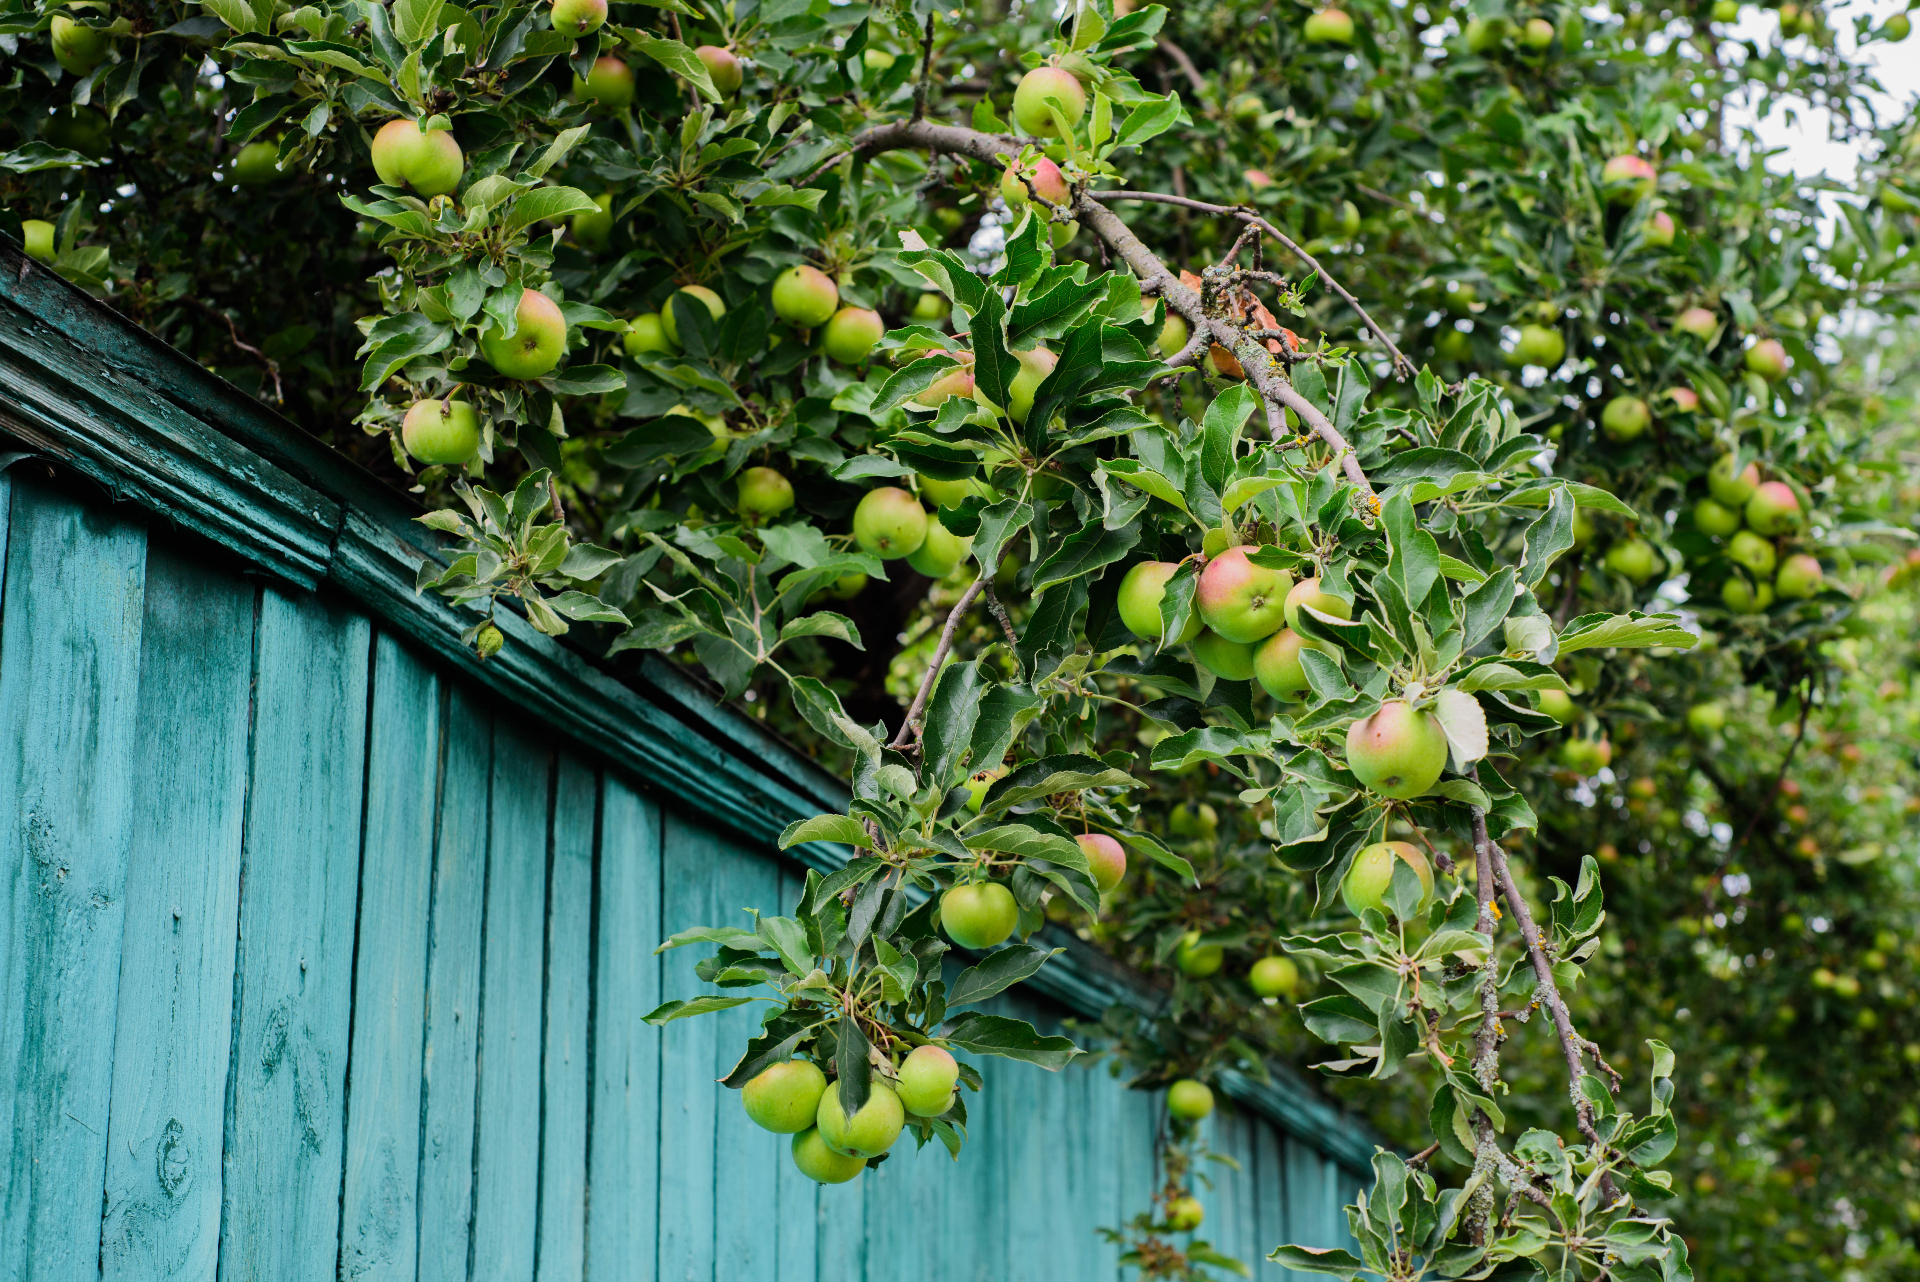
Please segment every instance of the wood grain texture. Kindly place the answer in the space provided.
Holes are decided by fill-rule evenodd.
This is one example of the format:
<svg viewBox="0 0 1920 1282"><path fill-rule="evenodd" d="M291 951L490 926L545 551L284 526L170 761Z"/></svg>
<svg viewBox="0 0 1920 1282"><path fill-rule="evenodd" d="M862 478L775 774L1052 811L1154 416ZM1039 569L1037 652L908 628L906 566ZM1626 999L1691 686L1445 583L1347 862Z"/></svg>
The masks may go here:
<svg viewBox="0 0 1920 1282"><path fill-rule="evenodd" d="M543 971L551 802L551 750L545 742L502 727L495 737L480 1026L473 1267L474 1282L528 1282L534 1272L539 1185Z"/></svg>
<svg viewBox="0 0 1920 1282"><path fill-rule="evenodd" d="M110 1119L101 1276L109 1282L150 1282L158 1278L214 1282L219 1250L223 1136L247 772L248 729L256 591L250 584L195 565L191 548L150 547L147 564L133 785L133 812Z"/></svg>
<svg viewBox="0 0 1920 1282"><path fill-rule="evenodd" d="M481 966L493 749L492 721L482 703L457 685L449 694L438 838L435 853L422 1068L422 1144L418 1200L419 1277L422 1281L466 1278L471 1244Z"/></svg>
<svg viewBox="0 0 1920 1282"><path fill-rule="evenodd" d="M0 795L12 816L0 833L6 936L0 962L0 1134L7 1136L0 1171L0 1278L72 1279L97 1276L114 1046L112 1012L117 1005L129 846L146 549L142 528L87 509L41 484L15 483L6 549L7 592L0 627Z"/></svg>
<svg viewBox="0 0 1920 1282"><path fill-rule="evenodd" d="M714 1021L714 1053L706 1068L707 1090L714 1100L714 1164L711 1175L716 1214L713 1226L713 1270L718 1279L773 1276L778 1270L779 1175L782 1165L791 1166L791 1137L763 1130L746 1115L739 1091L716 1085L738 1063L744 1046L759 1028L766 1005L755 1003L720 1013ZM778 864L737 848L727 849L705 872L723 889L721 901L731 913L728 923L749 924L745 909L758 909L765 917L782 915Z"/></svg>
<svg viewBox="0 0 1920 1282"><path fill-rule="evenodd" d="M352 1033L346 1095L346 1134L339 1269L340 1282L412 1282L417 1266L417 1205L421 1119L422 1051L435 824L441 747L442 697L435 675L384 632L375 641L360 878Z"/></svg>
<svg viewBox="0 0 1920 1282"><path fill-rule="evenodd" d="M583 1278L587 1176L589 1032L594 845L599 784L594 772L570 756L561 756L556 777L548 911L540 1169L540 1217L536 1275L540 1282L579 1282Z"/></svg>
<svg viewBox="0 0 1920 1282"><path fill-rule="evenodd" d="M370 628L366 618L307 597L266 589L261 596L256 650L251 792L245 833L228 1121L222 1278L263 1282L332 1282L336 1260L342 1168L343 1091L347 1057L369 677Z"/></svg>
<svg viewBox="0 0 1920 1282"><path fill-rule="evenodd" d="M658 1191L658 1275L662 1282L714 1282L715 1131L720 1088L716 1087L714 1065L719 1052L715 1020L704 1018L680 1020L654 1031L661 1049L659 1146L661 1175ZM725 844L710 831L670 813L664 826L662 923L671 931L694 925L742 925L745 920L734 895L712 872L724 860ZM711 990L699 982L692 971L704 950L688 946L662 954L661 1000L690 997Z"/></svg>
<svg viewBox="0 0 1920 1282"><path fill-rule="evenodd" d="M657 1262L661 1032L641 1019L660 1003L660 960L652 951L661 939L661 816L658 807L620 779L610 777L604 786L597 893L597 946L592 1024L594 1042L585 1274L590 1282L655 1282Z"/></svg>

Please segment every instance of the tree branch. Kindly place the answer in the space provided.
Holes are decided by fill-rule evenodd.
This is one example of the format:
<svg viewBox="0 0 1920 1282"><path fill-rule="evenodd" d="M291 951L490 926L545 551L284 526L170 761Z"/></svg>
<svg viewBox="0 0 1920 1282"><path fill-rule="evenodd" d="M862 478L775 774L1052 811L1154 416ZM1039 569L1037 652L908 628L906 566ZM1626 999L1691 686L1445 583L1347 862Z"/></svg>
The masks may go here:
<svg viewBox="0 0 1920 1282"><path fill-rule="evenodd" d="M917 744L921 733L920 722L933 685L948 654L951 650L960 620L986 587L991 570L983 569L981 577L969 586L948 616L939 642L900 729L888 749L905 749L911 741Z"/></svg>
<svg viewBox="0 0 1920 1282"><path fill-rule="evenodd" d="M1389 350L1397 376L1404 378L1416 373L1413 365L1355 298L1311 255L1267 220L1242 207L1217 205L1162 193L1124 191L1103 191L1089 194L1095 200L1129 200L1173 204L1203 212L1236 218L1251 227L1255 227L1276 240L1319 277L1351 308L1357 313L1370 331Z"/></svg>
<svg viewBox="0 0 1920 1282"><path fill-rule="evenodd" d="M265 355L262 350L240 339L234 320L224 312L190 295L185 295L184 301L224 323L228 329L232 345L238 350L252 356L260 362L273 383L275 404L284 404L284 394L277 362Z"/></svg>
<svg viewBox="0 0 1920 1282"><path fill-rule="evenodd" d="M1157 42L1157 47L1178 65L1188 80L1195 93L1196 99L1204 99L1207 92L1206 82L1192 60L1186 52L1168 38L1161 36Z"/></svg>
<svg viewBox="0 0 1920 1282"><path fill-rule="evenodd" d="M934 36L934 12L930 9L926 18L923 40L923 56L921 74L914 88L914 105L911 118L912 122L920 122L925 116L929 94Z"/></svg>

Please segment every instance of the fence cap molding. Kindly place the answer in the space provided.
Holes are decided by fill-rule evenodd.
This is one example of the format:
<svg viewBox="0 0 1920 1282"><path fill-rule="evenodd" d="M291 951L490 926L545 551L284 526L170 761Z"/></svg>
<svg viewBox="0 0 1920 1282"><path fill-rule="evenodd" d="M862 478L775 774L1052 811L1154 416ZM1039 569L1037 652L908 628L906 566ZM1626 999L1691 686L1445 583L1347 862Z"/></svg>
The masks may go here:
<svg viewBox="0 0 1920 1282"><path fill-rule="evenodd" d="M718 702L692 675L654 654L621 669L537 631L511 610L495 615L509 642L497 656L482 662L457 637L473 618L438 597L414 593L417 568L428 559L444 562L445 538L414 521L424 507L28 257L12 240L0 236L0 436L91 480L167 522L217 543L259 570L299 588L338 592L472 681L504 698L640 781L769 850L791 820L845 808L848 792L839 780L742 713ZM1287 1065L1271 1065L1269 1083L1231 1072L1220 1081L1227 1094L1365 1179L1378 1138L1361 1119L1336 1107ZM1163 1009L1166 995L1076 937L1050 926L1051 942L1068 950L1025 985L1092 1019L1118 1003L1149 1017ZM789 851L809 866L830 872L852 856L846 848L816 843ZM19 457L0 442L0 466Z"/></svg>

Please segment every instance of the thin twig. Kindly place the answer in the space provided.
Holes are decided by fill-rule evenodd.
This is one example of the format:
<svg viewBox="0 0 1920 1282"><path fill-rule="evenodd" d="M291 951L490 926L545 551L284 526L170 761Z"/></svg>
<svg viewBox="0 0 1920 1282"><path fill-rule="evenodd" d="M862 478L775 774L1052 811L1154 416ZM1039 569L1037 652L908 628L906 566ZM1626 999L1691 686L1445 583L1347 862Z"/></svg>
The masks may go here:
<svg viewBox="0 0 1920 1282"><path fill-rule="evenodd" d="M1240 207L1224 206L1161 193L1126 191L1103 191L1089 194L1092 200L1131 200L1173 204L1207 213L1237 218L1251 226L1255 226L1276 240L1313 272L1360 317L1367 327L1389 351L1397 377L1411 377L1417 371L1382 328L1347 290L1312 256L1272 224L1252 211Z"/></svg>
<svg viewBox="0 0 1920 1282"><path fill-rule="evenodd" d="M1183 49L1166 37L1162 36L1157 40L1157 47L1177 64L1187 78L1194 91L1196 99L1203 99L1207 92L1206 82L1192 60Z"/></svg>
<svg viewBox="0 0 1920 1282"><path fill-rule="evenodd" d="M930 9L926 18L923 40L923 62L921 74L914 91L914 105L911 118L915 123L924 119L928 100L934 35L934 12Z"/></svg>
<svg viewBox="0 0 1920 1282"><path fill-rule="evenodd" d="M983 592L990 611L999 624L1009 646L1017 646L1018 639L1007 611L997 598L990 579L985 572L987 567L983 567L982 581L985 585Z"/></svg>
<svg viewBox="0 0 1920 1282"><path fill-rule="evenodd" d="M1372 199L1404 209L1415 210L1414 206L1404 201L1380 191L1363 185L1355 184L1355 190Z"/></svg>
<svg viewBox="0 0 1920 1282"><path fill-rule="evenodd" d="M191 295L185 295L185 301L225 323L229 331L230 339L235 348L256 358L264 367L273 384L275 404L284 404L284 394L277 362L267 356L258 348L240 339L234 320L222 311Z"/></svg>
<svg viewBox="0 0 1920 1282"><path fill-rule="evenodd" d="M951 650L960 621L975 600L985 588L989 571L983 569L982 576L968 587L947 618L940 640L901 727L888 748L897 750L906 749L910 740L917 745L921 732L920 721L933 685L948 654Z"/></svg>

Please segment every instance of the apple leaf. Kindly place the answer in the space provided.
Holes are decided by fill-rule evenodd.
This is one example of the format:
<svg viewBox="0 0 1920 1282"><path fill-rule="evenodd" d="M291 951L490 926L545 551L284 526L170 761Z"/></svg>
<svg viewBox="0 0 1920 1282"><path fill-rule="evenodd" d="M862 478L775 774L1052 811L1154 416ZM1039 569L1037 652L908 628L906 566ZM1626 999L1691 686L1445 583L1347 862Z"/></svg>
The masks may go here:
<svg viewBox="0 0 1920 1282"><path fill-rule="evenodd" d="M1698 639L1683 623L1678 615L1668 613L1650 614L1632 611L1623 615L1593 614L1579 617L1570 622L1559 638L1558 654L1563 656L1576 650L1602 647L1619 648L1661 646L1690 649Z"/></svg>
<svg viewBox="0 0 1920 1282"><path fill-rule="evenodd" d="M1445 733L1456 770L1460 772L1486 756L1489 748L1489 735L1485 713L1478 700L1470 693L1454 686L1441 691L1436 699L1435 716Z"/></svg>
<svg viewBox="0 0 1920 1282"><path fill-rule="evenodd" d="M1069 1038L1058 1036L1043 1036L1026 1021L968 1011L951 1021L940 1039L964 1050L1027 1062L1051 1071L1059 1071L1081 1052Z"/></svg>

